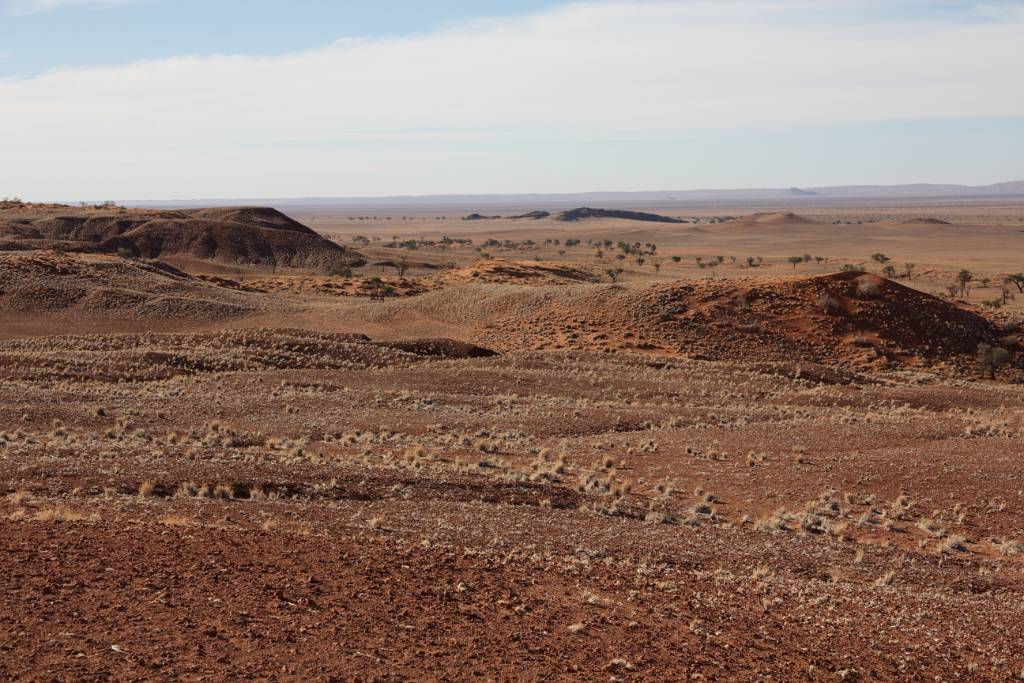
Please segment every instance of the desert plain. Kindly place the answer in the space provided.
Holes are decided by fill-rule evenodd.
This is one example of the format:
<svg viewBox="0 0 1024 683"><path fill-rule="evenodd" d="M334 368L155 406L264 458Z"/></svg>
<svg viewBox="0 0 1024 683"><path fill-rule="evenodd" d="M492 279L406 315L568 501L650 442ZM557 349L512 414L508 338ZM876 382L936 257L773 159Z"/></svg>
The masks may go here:
<svg viewBox="0 0 1024 683"><path fill-rule="evenodd" d="M296 680L1012 680L1024 677L1024 275L1024 201L1001 199L620 207L656 216L587 211L572 221L571 206L324 206L194 209L0 203L0 678L15 680L287 679Z"/></svg>

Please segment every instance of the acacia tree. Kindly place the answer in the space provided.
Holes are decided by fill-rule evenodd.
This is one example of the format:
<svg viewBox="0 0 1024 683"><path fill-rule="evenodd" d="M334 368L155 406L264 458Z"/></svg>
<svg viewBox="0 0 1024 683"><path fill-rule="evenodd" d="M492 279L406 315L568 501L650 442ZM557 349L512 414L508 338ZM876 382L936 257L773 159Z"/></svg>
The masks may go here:
<svg viewBox="0 0 1024 683"><path fill-rule="evenodd" d="M957 281L960 290L961 296L966 296L969 289L969 284L973 279L973 274L964 268L957 273Z"/></svg>
<svg viewBox="0 0 1024 683"><path fill-rule="evenodd" d="M396 270L400 279L404 279L405 272L409 269L409 263L406 257L402 255L395 264Z"/></svg>
<svg viewBox="0 0 1024 683"><path fill-rule="evenodd" d="M1006 276L1004 280L1005 283L1015 285L1020 293L1024 293L1024 273L1017 273Z"/></svg>
<svg viewBox="0 0 1024 683"><path fill-rule="evenodd" d="M789 256L788 261L793 265L794 271L798 264L802 263L804 259L802 256Z"/></svg>
<svg viewBox="0 0 1024 683"><path fill-rule="evenodd" d="M624 272L622 267L616 267L614 268L610 268L605 271L609 277L612 283L616 283L620 275Z"/></svg>

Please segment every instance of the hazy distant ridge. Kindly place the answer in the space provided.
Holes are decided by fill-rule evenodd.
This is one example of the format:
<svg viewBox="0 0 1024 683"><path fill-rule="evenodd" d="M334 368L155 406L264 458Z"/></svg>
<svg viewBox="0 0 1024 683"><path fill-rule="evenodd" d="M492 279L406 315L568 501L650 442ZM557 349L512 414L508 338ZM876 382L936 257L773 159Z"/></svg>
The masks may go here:
<svg viewBox="0 0 1024 683"><path fill-rule="evenodd" d="M638 191L563 193L412 195L381 197L248 198L190 200L125 200L118 202L126 206L141 207L252 205L297 206L338 205L380 206L476 204L521 204L526 205L553 204L584 205L604 202L713 201L731 200L736 201L781 199L799 201L813 201L834 198L848 198L867 199L1024 196L1024 180L977 186L950 184L860 185L811 187L716 189L669 191Z"/></svg>

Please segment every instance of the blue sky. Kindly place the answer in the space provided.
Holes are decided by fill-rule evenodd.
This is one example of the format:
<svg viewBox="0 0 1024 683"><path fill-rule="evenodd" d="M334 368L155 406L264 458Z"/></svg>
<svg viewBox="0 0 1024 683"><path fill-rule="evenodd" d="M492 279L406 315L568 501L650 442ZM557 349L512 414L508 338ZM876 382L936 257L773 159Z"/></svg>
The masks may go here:
<svg viewBox="0 0 1024 683"><path fill-rule="evenodd" d="M883 2L879 0L756 0L434 1L0 0L0 194L43 200L319 196L620 190L922 182L985 183L1024 178L1024 2Z"/></svg>
<svg viewBox="0 0 1024 683"><path fill-rule="evenodd" d="M80 65L114 65L128 61L165 58L181 54L280 54L323 45L343 37L402 35L432 30L449 22L478 17L517 14L560 4L555 0L145 0L117 2L59 1L56 6L20 0L0 0L0 76L31 76L52 68Z"/></svg>

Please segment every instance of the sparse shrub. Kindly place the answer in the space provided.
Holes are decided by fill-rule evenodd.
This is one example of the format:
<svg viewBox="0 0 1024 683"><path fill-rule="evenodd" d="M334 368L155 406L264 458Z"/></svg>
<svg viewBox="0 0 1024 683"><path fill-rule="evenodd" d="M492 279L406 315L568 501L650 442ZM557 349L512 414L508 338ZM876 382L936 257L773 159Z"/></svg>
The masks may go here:
<svg viewBox="0 0 1024 683"><path fill-rule="evenodd" d="M338 262L330 263L325 267L325 274L331 277L351 278L353 274L352 268L346 264Z"/></svg>
<svg viewBox="0 0 1024 683"><path fill-rule="evenodd" d="M976 359L980 369L989 379L994 379L996 370L1011 361L1012 355L1010 351L1002 347L993 346L986 343L980 343L977 348Z"/></svg>

